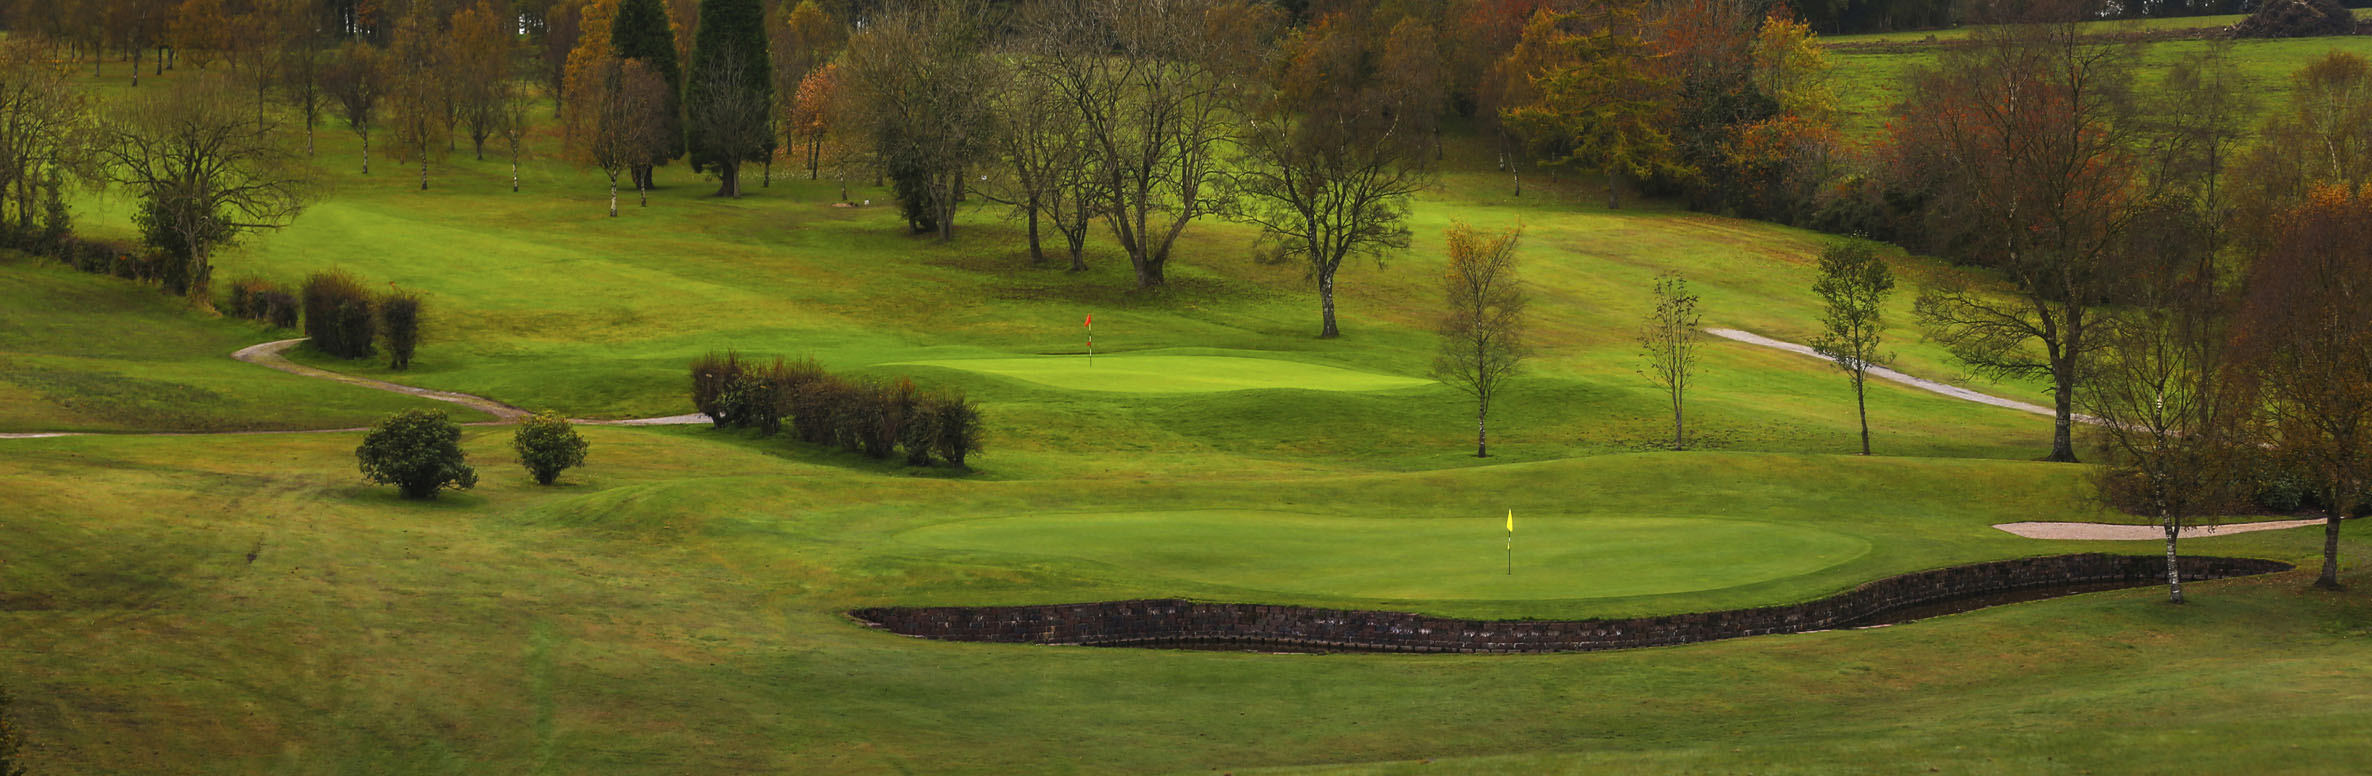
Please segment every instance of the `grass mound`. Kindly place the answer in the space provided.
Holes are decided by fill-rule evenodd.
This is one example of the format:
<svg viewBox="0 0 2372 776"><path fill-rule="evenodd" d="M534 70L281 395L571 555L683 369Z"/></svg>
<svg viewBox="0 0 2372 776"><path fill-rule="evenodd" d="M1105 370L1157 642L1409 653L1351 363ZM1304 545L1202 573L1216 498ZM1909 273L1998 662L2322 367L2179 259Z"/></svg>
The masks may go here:
<svg viewBox="0 0 2372 776"><path fill-rule="evenodd" d="M1862 539L1806 526L1751 521L1674 517L1521 517L1513 573L1508 571L1502 516L1482 514L1468 520L1325 516L1258 511L1192 511L1012 517L944 524L906 533L904 539L942 548L1074 557L1131 569L1137 573L1305 595L1388 600L1522 600L1607 598L1711 590L1813 573L1863 555L1872 545Z"/></svg>

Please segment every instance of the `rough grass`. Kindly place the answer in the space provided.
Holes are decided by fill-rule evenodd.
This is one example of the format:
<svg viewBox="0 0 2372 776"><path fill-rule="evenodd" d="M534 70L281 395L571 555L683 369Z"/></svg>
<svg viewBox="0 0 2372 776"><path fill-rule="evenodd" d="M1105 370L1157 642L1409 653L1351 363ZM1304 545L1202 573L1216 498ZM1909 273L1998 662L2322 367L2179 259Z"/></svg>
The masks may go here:
<svg viewBox="0 0 2372 776"><path fill-rule="evenodd" d="M355 427L402 408L445 407L459 421L483 420L481 414L449 405L298 377L231 360L230 353L244 346L294 333L206 314L151 287L84 273L14 253L0 253L0 432L45 431L199 431Z"/></svg>
<svg viewBox="0 0 2372 776"><path fill-rule="evenodd" d="M1841 584L1905 568L2075 547L2006 539L1985 522L2055 514L2073 470L2044 464L1732 455L1649 455L1417 474L1217 481L1100 479L969 483L905 478L782 457L708 432L590 429L594 459L562 488L536 488L503 458L503 431L471 430L466 445L487 474L479 490L415 504L359 482L344 457L354 435L44 440L1 457L0 658L45 772L1157 773L1336 764L1336 771L1722 771L2345 770L2372 752L2346 719L2372 700L2372 609L2362 595L2306 592L2310 572L2193 586L2194 605L2169 608L2149 589L2053 600L1891 627L1614 653L1505 657L1288 656L932 643L864 630L837 612L883 602L1018 602L1171 595L1334 604L1334 596L1217 586L1116 562L939 549L899 537L969 517L1050 510L1290 507L1356 521L1413 503L1438 516L1515 500L1520 540L1552 540L1538 513L1712 515L1852 534L1873 551L1821 578ZM1724 599L1705 592L1618 600L1513 602L1499 613L1544 616L1695 609ZM2191 551L2310 558L2318 537L2308 530L2190 542ZM1818 587L1802 581L1733 590L1739 601L1788 601ZM1490 545L1499 526L1489 512L1466 518ZM2372 551L2351 525L2348 554Z"/></svg>

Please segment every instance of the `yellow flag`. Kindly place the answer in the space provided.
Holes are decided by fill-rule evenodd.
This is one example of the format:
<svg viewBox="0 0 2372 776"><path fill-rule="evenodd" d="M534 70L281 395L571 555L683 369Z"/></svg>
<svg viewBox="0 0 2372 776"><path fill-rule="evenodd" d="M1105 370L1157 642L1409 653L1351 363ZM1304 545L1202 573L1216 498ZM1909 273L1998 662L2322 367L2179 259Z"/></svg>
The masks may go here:
<svg viewBox="0 0 2372 776"><path fill-rule="evenodd" d="M1507 514L1506 527L1508 534L1512 535L1513 522L1512 517L1512 509L1510 509Z"/></svg>

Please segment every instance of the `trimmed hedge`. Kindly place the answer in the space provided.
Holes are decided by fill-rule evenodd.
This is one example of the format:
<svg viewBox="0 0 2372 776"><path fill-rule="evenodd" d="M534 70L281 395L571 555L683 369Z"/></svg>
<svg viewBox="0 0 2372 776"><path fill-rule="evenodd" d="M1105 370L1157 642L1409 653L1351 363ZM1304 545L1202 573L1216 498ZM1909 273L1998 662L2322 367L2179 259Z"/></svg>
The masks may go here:
<svg viewBox="0 0 2372 776"><path fill-rule="evenodd" d="M390 369L407 370L420 339L420 298L413 293L395 292L383 296L377 306L378 328L390 356Z"/></svg>
<svg viewBox="0 0 2372 776"><path fill-rule="evenodd" d="M325 353L341 358L356 359L372 356L376 325L370 293L354 278L340 270L312 274L301 288L304 330L314 347Z"/></svg>
<svg viewBox="0 0 2372 776"><path fill-rule="evenodd" d="M262 322L278 328L294 328L298 325L300 308L296 294L284 287L258 278L248 277L232 282L225 312L234 317Z"/></svg>
<svg viewBox="0 0 2372 776"><path fill-rule="evenodd" d="M804 443L838 447L880 460L901 455L909 465L928 466L937 461L961 467L980 449L982 435L976 406L954 392L926 393L907 378L886 382L865 378L850 379L831 375L811 358L789 363L779 357L764 365L731 352L706 354L690 363L692 402L699 412L710 417L717 428L752 428L767 436L781 433L787 421L793 436Z"/></svg>

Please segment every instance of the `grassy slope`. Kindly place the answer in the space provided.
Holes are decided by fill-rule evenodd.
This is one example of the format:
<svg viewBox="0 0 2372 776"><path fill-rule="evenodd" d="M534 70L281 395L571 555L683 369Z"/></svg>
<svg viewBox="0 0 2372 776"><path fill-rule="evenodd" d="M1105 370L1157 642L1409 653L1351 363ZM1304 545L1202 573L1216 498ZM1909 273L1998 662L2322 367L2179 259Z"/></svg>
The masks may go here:
<svg viewBox="0 0 2372 776"><path fill-rule="evenodd" d="M2329 772L2372 753L2341 717L2372 701L2372 608L2363 596L2306 593L2307 573L2194 586L2195 606L2166 608L2153 590L2091 595L1884 628L1617 653L1521 657L1274 656L932 643L867 632L834 613L868 603L1045 600L1183 593L1317 604L1336 599L1197 584L1131 568L1127 557L1091 561L935 550L899 538L909 528L1032 509L1236 507L1286 502L1295 510L1355 515L1426 493L1415 513L1451 514L1459 501L1518 499L1519 518L1563 506L1579 513L1711 514L1813 524L1873 541L1869 562L1824 579L1843 584L1887 568L2075 546L2015 541L1983 527L1988 520L2047 515L2074 474L2045 464L1657 454L1431 473L1224 483L955 482L888 476L843 460L805 461L701 431L594 430L594 464L557 489L534 488L501 461L502 431L471 431L469 448L488 465L481 489L422 506L358 484L340 459L351 435L59 440L0 458L0 543L23 550L0 567L0 667L57 772L802 772L1155 772L1451 758L1432 767L1472 773L1573 770L2016 771L2069 769ZM2193 541L2191 550L2304 559L2317 545L2310 530ZM1653 599L1642 611L1801 597L1817 586L1801 579L1784 585ZM1619 601L1448 606L1451 612L1568 615L1625 610ZM2345 552L2372 552L2355 526Z"/></svg>
<svg viewBox="0 0 2372 776"><path fill-rule="evenodd" d="M194 431L354 427L396 410L412 407L447 408L458 421L482 420L482 414L444 404L293 376L231 360L230 354L241 347L294 334L204 314L151 288L87 274L14 254L0 254L0 300L8 300L0 317L0 431Z"/></svg>
<svg viewBox="0 0 2372 776"><path fill-rule="evenodd" d="M2162 755L2169 762L2322 770L2363 756L2363 742L2320 737L2337 710L2362 703L2368 613L2360 598L2297 594L2303 578L2208 585L2202 606L2170 611L2145 591L2082 597L1893 628L1621 653L1505 659L1159 653L923 643L860 630L835 612L873 603L1033 603L1152 595L1404 608L1471 616L1581 616L1668 612L1803 600L1906 569L2101 546L2023 541L1984 527L1997 520L2090 518L2082 469L2033 463L2048 422L1884 385L1873 398L1880 452L1921 457L1850 458L1850 405L1834 370L1792 355L1714 342L1691 413L1710 452L1633 454L1666 433L1660 398L1634 374L1630 335L1654 271L1682 268L1706 294L1709 324L1808 338L1813 234L1659 209L1614 213L1573 206L1577 186L1533 179L1515 200L1495 174L1455 173L1418 208L1415 250L1386 264L1345 270L1346 340L1321 343L1296 270L1251 262L1243 229L1193 229L1167 295L1125 293L1125 266L1102 242L1087 276L1023 266L1012 228L973 216L956 246L898 236L886 210L825 208L825 186L787 183L726 203L679 177L648 209L604 220L591 177L548 162L528 167L529 194L510 195L500 164L454 161L422 195L394 171L339 177L339 194L289 229L225 257L219 278L343 266L429 295L434 328L417 372L390 377L588 414L681 412L681 362L703 349L815 354L840 370L921 359L1027 355L1076 349L1080 313L1096 313L1099 346L1194 355L1247 355L1389 375L1423 375L1440 231L1453 216L1491 227L1525 224L1541 354L1495 420L1493 466L1471 459L1462 401L1444 389L1127 394L1073 391L957 370L913 368L918 378L962 384L990 404L994 445L974 478L920 475L826 451L699 430L592 430L595 463L557 490L525 487L495 429L469 432L487 484L432 505L405 504L353 477L350 434L14 441L0 460L0 667L56 769L162 772L1154 772L1455 757L1468 770L1580 769L1609 759L1636 769L1763 770L1773 761L1895 771L1908 761L2019 771L2062 749L2091 767ZM1311 575L1354 575L1409 547L1377 537L1375 520L1401 520L1439 537L1476 522L1487 550L1501 509L1584 527L1663 517L1714 518L1868 543L1869 552L1775 580L1725 569L1662 568L1667 595L1568 594L1644 574L1598 563L1539 569L1500 601L1449 586L1314 585L1302 575L1210 573L1159 532L1106 524L1115 540L1054 548L1023 531L956 548L924 539L958 521L1048 513L1297 512ZM2247 739L2244 746L2153 755L2138 728L2170 704L2195 731ZM2304 559L2315 536L2293 531L2192 542L2192 549ZM1907 327L1908 294L1897 299L1895 338L1908 370L1952 379L1955 368ZM1198 530L1211 542L1258 542L1277 526L1247 516ZM2213 704L2173 690L2202 675L2220 692ZM344 164L352 140L325 133L323 160ZM1518 529L1545 560L1558 531ZM2277 740L2312 747L2284 761L2261 756ZM1677 562L1721 563L1729 550L1705 545ZM120 203L93 203L85 220L121 220ZM2269 648L2296 654L2256 674ZM2183 678L2150 673L2171 655Z"/></svg>

